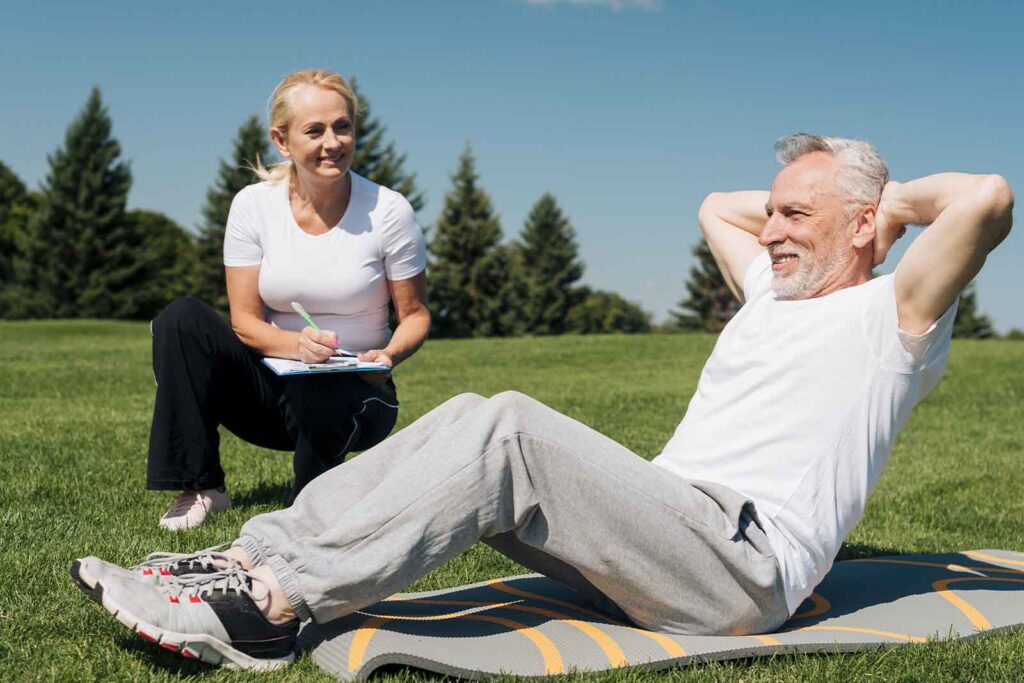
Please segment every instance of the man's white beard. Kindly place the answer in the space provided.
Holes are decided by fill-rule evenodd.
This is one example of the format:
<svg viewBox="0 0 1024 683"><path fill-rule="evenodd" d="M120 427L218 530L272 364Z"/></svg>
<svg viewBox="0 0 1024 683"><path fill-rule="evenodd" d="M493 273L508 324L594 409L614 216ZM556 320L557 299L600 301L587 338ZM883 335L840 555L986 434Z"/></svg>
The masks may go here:
<svg viewBox="0 0 1024 683"><path fill-rule="evenodd" d="M843 270L851 257L847 254L847 250L836 244L824 259L818 262L808 262L806 253L797 252L799 257L797 270L790 275L774 274L772 287L778 300L796 300L809 298L834 276Z"/></svg>

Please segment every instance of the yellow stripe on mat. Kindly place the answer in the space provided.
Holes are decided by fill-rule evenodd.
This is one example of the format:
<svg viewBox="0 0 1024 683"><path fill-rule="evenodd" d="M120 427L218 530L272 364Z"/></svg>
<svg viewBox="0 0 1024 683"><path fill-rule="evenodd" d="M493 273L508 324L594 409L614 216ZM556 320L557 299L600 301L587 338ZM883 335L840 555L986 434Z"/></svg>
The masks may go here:
<svg viewBox="0 0 1024 683"><path fill-rule="evenodd" d="M593 639L603 651L611 667L619 667L627 665L628 661L624 653L614 639L592 624L570 618L565 614L530 605L510 604L506 609L535 613L548 617L573 626Z"/></svg>
<svg viewBox="0 0 1024 683"><path fill-rule="evenodd" d="M458 619L462 618L499 624L521 634L533 642L541 653L545 666L545 674L555 674L564 672L564 664L558 649L552 641L537 630L510 619L475 613L455 613L438 618ZM349 647L348 668L350 673L357 671L364 661L370 641L382 625L388 621L406 619L402 616L372 616L365 621L356 630ZM495 607L504 607L507 605L495 605Z"/></svg>
<svg viewBox="0 0 1024 683"><path fill-rule="evenodd" d="M499 580L493 580L488 584L497 590L519 597L530 599L567 608L617 625L643 635L659 644L670 657L682 657L686 655L685 649L671 638L659 633L626 625L603 614L572 603L555 598L522 590L511 586Z"/></svg>
<svg viewBox="0 0 1024 683"><path fill-rule="evenodd" d="M567 614L530 605L517 604L518 602L493 603L474 601L412 598L392 601L399 602L420 604L499 608L537 614L568 624L592 638L606 656L609 666L620 667L628 664L627 657L615 640L593 624L575 619ZM372 615L376 618L386 620L437 620L467 617L477 614L473 612L460 611L445 614L424 616L398 615Z"/></svg>
<svg viewBox="0 0 1024 683"><path fill-rule="evenodd" d="M965 554L975 559L986 561L995 561L1017 566L1024 566L1024 561L1018 560L1014 560L992 555L978 551L966 551Z"/></svg>
<svg viewBox="0 0 1024 683"><path fill-rule="evenodd" d="M425 621L430 620L442 620L458 618L466 615L467 611L461 611L431 615L370 615L355 632L350 644L348 664L350 673L356 671L364 660L366 651L371 640L381 625L389 621L400 620ZM435 604L456 606L497 608L506 606L513 603L497 603L473 601L447 600L423 600L423 604ZM415 600L394 600L398 602L411 602Z"/></svg>
<svg viewBox="0 0 1024 683"><path fill-rule="evenodd" d="M355 672L361 666L371 639L381 625L387 621L387 618L377 617L370 617L357 629L350 644L348 662L348 668L350 673Z"/></svg>
<svg viewBox="0 0 1024 683"><path fill-rule="evenodd" d="M799 612L792 615L791 619L805 619L814 617L826 613L831 607L831 603L823 596L813 591L809 598L812 602L812 608L804 612Z"/></svg>
<svg viewBox="0 0 1024 683"><path fill-rule="evenodd" d="M755 635L750 637L752 637L756 639L762 643L766 645L783 645L783 643L775 638L770 636L764 635Z"/></svg>
<svg viewBox="0 0 1024 683"><path fill-rule="evenodd" d="M789 631L794 633L814 630L819 631L838 631L874 635L903 640L908 642L919 643L927 642L927 638L867 628L838 626L815 625L796 629Z"/></svg>
<svg viewBox="0 0 1024 683"><path fill-rule="evenodd" d="M499 617L479 614L472 614L460 618L490 622L505 626L522 634L533 641L542 655L545 665L545 674L556 674L564 672L564 664L558 649L552 641L537 630L515 621Z"/></svg>
<svg viewBox="0 0 1024 683"><path fill-rule="evenodd" d="M395 600L389 599L383 602L393 602L409 604L447 606L473 608L499 608L518 603L519 601L502 602L434 599L427 599L414 598L410 599ZM466 609L453 612L448 612L437 614L414 615L398 614L394 615L360 611L360 613L370 616L376 616L388 619L429 620L438 620L455 618L474 611L482 611L474 609Z"/></svg>
<svg viewBox="0 0 1024 683"><path fill-rule="evenodd" d="M991 629L992 625L986 617L978 610L948 588L950 584L971 581L990 581L1003 582L1024 583L1024 578L992 577L957 577L959 578L944 579L933 582L932 586L940 596L948 601L964 614L976 629L982 631Z"/></svg>
<svg viewBox="0 0 1024 683"><path fill-rule="evenodd" d="M573 603L555 598L522 590L511 586L500 580L493 580L488 582L489 586L495 589L508 594L523 598L531 599L567 608L602 620L609 621L618 625L623 625L617 621L606 615L596 611L588 609Z"/></svg>
<svg viewBox="0 0 1024 683"><path fill-rule="evenodd" d="M888 564L940 568L952 571L967 571L1020 574L1024 572L1010 568L983 566L970 566L942 563L923 561L876 558L859 558L847 562ZM1005 562L1014 562L993 556L977 557L972 550L964 554L972 555L977 559L984 559L989 558Z"/></svg>

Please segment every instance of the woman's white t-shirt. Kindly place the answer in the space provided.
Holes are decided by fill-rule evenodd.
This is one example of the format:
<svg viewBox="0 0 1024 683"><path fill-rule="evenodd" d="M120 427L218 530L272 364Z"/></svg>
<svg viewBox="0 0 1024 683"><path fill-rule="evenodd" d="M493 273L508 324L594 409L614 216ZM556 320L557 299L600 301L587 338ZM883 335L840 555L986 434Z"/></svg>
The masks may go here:
<svg viewBox="0 0 1024 683"><path fill-rule="evenodd" d="M405 280L418 274L426 268L425 241L410 204L402 195L351 172L352 185L350 202L342 219L325 234L311 235L300 228L291 211L287 182L263 182L246 187L233 198L225 232L224 265L230 267L260 266L259 293L265 307L265 320L279 328L298 331L307 325L291 308L291 302L299 302L322 329L337 332L340 346L355 352L384 347L390 339L387 281Z"/></svg>

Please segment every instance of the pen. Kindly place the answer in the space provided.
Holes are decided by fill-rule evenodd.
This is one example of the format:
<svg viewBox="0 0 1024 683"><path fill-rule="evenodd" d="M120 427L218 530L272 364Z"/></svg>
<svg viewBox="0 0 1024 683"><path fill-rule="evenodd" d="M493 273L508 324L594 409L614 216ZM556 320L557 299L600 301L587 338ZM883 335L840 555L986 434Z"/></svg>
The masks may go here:
<svg viewBox="0 0 1024 683"><path fill-rule="evenodd" d="M318 332L321 331L319 327L315 322L298 302L291 302L292 309L303 318L305 322ZM356 355L340 348L336 348L335 353L340 356L347 357L353 357Z"/></svg>

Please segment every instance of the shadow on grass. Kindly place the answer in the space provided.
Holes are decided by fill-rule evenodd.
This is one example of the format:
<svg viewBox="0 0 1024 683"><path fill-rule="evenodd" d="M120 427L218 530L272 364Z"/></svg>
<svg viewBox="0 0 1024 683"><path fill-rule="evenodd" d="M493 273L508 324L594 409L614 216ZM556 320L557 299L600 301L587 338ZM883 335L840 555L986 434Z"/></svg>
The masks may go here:
<svg viewBox="0 0 1024 683"><path fill-rule="evenodd" d="M265 505L273 505L284 507L291 491L292 483L260 482L256 487L236 493L232 493L232 507L251 507Z"/></svg>
<svg viewBox="0 0 1024 683"><path fill-rule="evenodd" d="M151 669L183 676L201 676L210 675L218 672L219 668L211 665L188 659L181 655L169 652L154 644L143 641L139 636L120 635L116 640L116 645L122 650L148 665Z"/></svg>
<svg viewBox="0 0 1024 683"><path fill-rule="evenodd" d="M909 554L913 552L906 549L902 549L889 547L881 547L854 543L850 544L844 543L837 554L836 561L842 561L854 559L896 555Z"/></svg>

